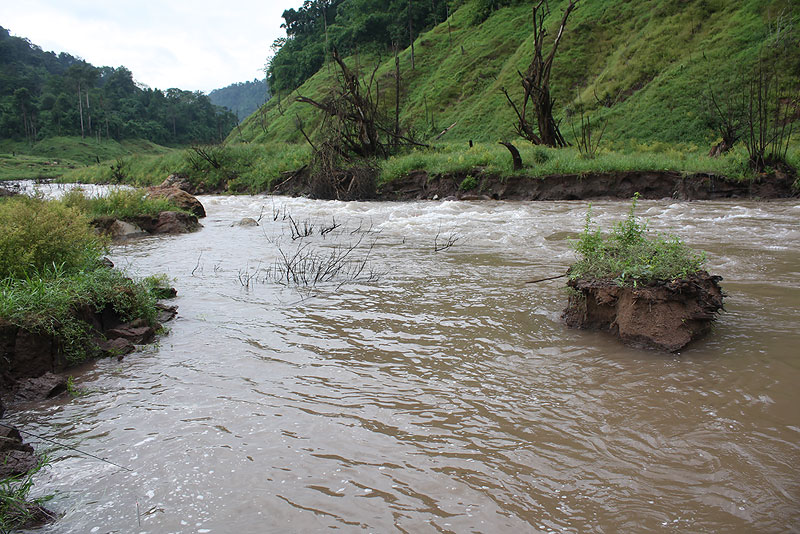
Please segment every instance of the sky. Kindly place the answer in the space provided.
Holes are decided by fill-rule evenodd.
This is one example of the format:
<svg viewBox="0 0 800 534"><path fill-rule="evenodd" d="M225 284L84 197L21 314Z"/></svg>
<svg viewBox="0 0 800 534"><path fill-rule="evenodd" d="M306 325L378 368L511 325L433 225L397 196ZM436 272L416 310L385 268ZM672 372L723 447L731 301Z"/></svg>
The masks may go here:
<svg viewBox="0 0 800 534"><path fill-rule="evenodd" d="M65 52L84 59L95 66L128 67L136 81L152 88L165 89L175 87L185 90L208 92L234 83L264 78L263 70L273 40L286 34L280 27L284 9L300 7L302 0L272 1L268 0L102 0L4 0L0 4L0 25L16 36L26 38L46 51Z"/></svg>

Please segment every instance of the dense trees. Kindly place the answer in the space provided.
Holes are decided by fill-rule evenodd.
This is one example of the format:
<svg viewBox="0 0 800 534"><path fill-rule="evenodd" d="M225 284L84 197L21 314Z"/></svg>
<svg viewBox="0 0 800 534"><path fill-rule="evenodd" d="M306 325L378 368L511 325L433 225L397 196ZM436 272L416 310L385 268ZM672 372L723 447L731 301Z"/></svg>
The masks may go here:
<svg viewBox="0 0 800 534"><path fill-rule="evenodd" d="M410 45L419 33L445 20L448 8L446 0L306 0L301 8L285 10L283 16L287 37L277 40L274 46L276 52L269 62L267 73L269 85L274 92L293 90L314 74L324 63L326 54L335 47L344 57L359 49L363 51L383 51L394 45L404 48Z"/></svg>
<svg viewBox="0 0 800 534"><path fill-rule="evenodd" d="M78 135L95 138L144 138L160 144L171 145L215 142L223 139L237 123L235 114L213 105L203 93L171 89L163 91L137 85L130 70L124 67L97 67L65 53L45 52L25 39L12 36L0 26L0 137L33 141L54 135Z"/></svg>

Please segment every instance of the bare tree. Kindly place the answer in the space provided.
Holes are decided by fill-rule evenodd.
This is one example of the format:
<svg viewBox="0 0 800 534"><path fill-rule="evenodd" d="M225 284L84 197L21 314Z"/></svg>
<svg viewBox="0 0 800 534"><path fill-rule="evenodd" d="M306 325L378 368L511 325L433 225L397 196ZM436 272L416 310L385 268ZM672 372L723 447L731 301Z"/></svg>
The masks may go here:
<svg viewBox="0 0 800 534"><path fill-rule="evenodd" d="M559 28L549 54L545 57L543 53L544 41L547 34L544 23L550 12L548 0L540 0L533 8L534 50L534 56L525 74L518 71L523 87L523 97L521 106L517 106L505 88L501 89L517 117L516 129L519 135L535 144L556 147L562 147L567 145L553 116L554 101L550 93L550 81L552 65L559 45L563 36L568 17L580 0L571 0L563 13ZM533 112L536 116L536 131L529 118L529 107L533 107Z"/></svg>

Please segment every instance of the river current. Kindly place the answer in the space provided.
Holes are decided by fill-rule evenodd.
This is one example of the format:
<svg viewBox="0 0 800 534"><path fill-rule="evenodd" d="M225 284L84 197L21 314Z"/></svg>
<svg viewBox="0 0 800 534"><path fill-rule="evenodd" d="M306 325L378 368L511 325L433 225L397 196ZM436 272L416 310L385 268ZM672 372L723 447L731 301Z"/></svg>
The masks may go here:
<svg viewBox="0 0 800 534"><path fill-rule="evenodd" d="M568 240L583 228L587 202L457 202L347 203L260 196L202 196L208 214L199 233L146 238L113 247L111 260L135 276L165 273L178 291L179 315L158 342L122 359L105 359L72 373L86 395L58 403L30 405L8 417L27 429L128 467L130 472L65 449L51 449L52 464L36 476L36 493L56 493L49 506L63 516L41 532L100 533L466 532L636 533L641 532L787 532L800 530L800 204L796 201L640 202L638 213L655 231L670 231L708 254L710 272L724 276L725 309L711 334L676 355L630 349L604 333L568 330L560 317L566 301L562 279L527 285L528 280L563 274L574 259ZM593 202L593 217L604 229L627 214L629 202ZM261 218L258 227L231 226L244 217ZM292 273L309 281L296 285Z"/></svg>

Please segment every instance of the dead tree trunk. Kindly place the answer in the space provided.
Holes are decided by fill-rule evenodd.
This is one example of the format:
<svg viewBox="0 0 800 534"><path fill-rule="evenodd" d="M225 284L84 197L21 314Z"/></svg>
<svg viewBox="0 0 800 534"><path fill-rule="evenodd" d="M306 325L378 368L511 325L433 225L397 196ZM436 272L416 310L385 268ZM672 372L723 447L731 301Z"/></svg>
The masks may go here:
<svg viewBox="0 0 800 534"><path fill-rule="evenodd" d="M543 23L549 14L549 7L546 0L540 0L533 8L534 48L534 56L525 74L518 72L523 85L523 97L521 106L517 106L505 88L501 88L517 117L516 129L519 135L534 143L554 147L563 147L567 145L553 116L554 101L550 93L550 80L552 65L559 45L564 33L568 17L577 4L579 0L571 0L565 10L550 53L545 57L543 53L544 40L547 34ZM536 131L529 118L529 106L533 108L536 118Z"/></svg>

